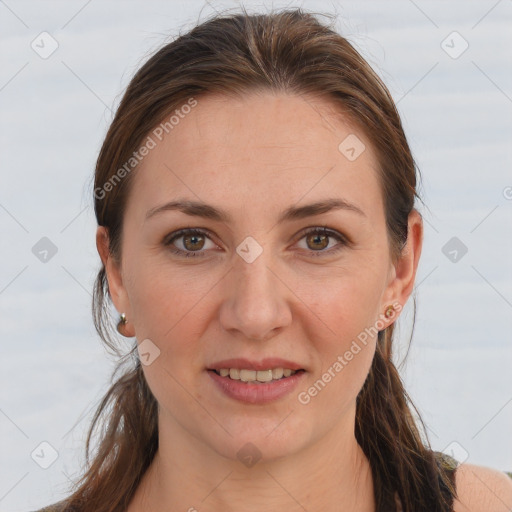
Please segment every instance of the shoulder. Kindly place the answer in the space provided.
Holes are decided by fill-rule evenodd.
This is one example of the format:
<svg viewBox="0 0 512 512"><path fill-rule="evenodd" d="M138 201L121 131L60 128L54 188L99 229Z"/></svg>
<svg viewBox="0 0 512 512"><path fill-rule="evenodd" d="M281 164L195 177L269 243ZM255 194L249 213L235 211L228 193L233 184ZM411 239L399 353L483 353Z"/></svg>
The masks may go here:
<svg viewBox="0 0 512 512"><path fill-rule="evenodd" d="M512 508L512 478L506 473L493 469L487 467L464 463L459 465L455 473L455 479L457 494L458 498L454 502L454 512L509 512Z"/></svg>

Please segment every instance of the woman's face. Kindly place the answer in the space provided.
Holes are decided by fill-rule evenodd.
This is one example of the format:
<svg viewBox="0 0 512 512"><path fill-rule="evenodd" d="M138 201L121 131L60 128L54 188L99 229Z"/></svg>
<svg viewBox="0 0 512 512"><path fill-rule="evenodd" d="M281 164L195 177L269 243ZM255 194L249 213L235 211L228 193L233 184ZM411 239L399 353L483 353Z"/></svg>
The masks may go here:
<svg viewBox="0 0 512 512"><path fill-rule="evenodd" d="M250 452L249 441L265 459L292 454L330 436L339 440L341 432L353 432L355 401L369 371L376 344L376 333L397 318L383 321L385 306L404 303L410 293L419 252L401 267L392 265L387 238L383 200L377 177L377 161L367 137L338 114L327 100L280 94L251 94L242 100L219 96L200 97L193 108L182 109L173 127L150 134L156 144L143 159L135 174L124 218L121 269L110 259L107 267L110 289L117 311L126 313L129 334L136 335L148 384L159 404L161 424L175 435L201 442L206 455L216 453L233 459ZM288 380L257 385L212 374L212 368L252 369L262 362L264 368L289 367L303 369ZM190 213L163 205L178 201L199 203ZM335 200L352 207L307 209L308 205ZM234 361L215 366L218 361L242 358L247 362ZM263 371L255 377L268 378L271 373ZM200 233L175 233L194 228ZM244 378L254 378L254 373L243 373ZM273 357L287 361L262 361Z"/></svg>

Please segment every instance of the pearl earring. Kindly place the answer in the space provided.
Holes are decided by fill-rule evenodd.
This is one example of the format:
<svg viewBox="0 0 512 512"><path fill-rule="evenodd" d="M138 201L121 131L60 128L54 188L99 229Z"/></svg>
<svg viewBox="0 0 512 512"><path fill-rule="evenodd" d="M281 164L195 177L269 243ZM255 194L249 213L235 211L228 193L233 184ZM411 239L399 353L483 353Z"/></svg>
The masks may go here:
<svg viewBox="0 0 512 512"><path fill-rule="evenodd" d="M385 311L385 317L387 318L392 318L390 317L394 316L394 307L395 306L391 305L387 307Z"/></svg>
<svg viewBox="0 0 512 512"><path fill-rule="evenodd" d="M127 323L127 321L125 313L121 313L119 321L117 325L117 330L120 334L124 335L123 331L122 333L123 328Z"/></svg>

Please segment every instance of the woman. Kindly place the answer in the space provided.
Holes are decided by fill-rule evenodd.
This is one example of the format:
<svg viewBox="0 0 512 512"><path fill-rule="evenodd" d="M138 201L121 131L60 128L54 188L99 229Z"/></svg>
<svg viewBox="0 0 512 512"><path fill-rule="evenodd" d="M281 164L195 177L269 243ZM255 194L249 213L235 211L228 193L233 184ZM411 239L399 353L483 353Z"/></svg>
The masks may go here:
<svg viewBox="0 0 512 512"><path fill-rule="evenodd" d="M254 16L245 14L212 18L158 51L133 77L106 137L97 162L94 195L98 226L97 246L103 265L96 281L94 309L96 328L105 342L116 351L109 322L110 299L121 316L116 329L124 336L137 338L127 368L110 389L96 413L87 441L103 416L107 417L97 451L71 496L52 509L101 512L270 510L307 511L500 512L512 506L512 481L500 471L458 462L432 450L412 417L410 402L391 358L394 323L412 292L422 245L422 218L413 205L417 195L415 164L390 94L372 69L344 38L301 10Z"/></svg>

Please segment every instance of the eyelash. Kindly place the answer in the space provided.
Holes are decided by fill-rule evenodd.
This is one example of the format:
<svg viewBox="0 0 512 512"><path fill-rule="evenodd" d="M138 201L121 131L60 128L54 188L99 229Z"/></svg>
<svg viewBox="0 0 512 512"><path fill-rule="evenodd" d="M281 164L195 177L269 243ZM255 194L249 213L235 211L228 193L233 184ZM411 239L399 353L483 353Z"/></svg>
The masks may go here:
<svg viewBox="0 0 512 512"><path fill-rule="evenodd" d="M189 257L204 257L200 254L207 251L184 251L175 247L172 245L174 241L187 235L193 235L205 236L210 239L209 232L195 228L186 228L172 233L170 238L167 238L163 245L170 247L172 253L180 256ZM323 227L316 227L314 228L303 231L298 241L311 234L321 234L335 239L340 243L333 248L328 250L310 251L317 257L327 254L331 255L343 249L344 247L349 245L348 239L339 233Z"/></svg>

